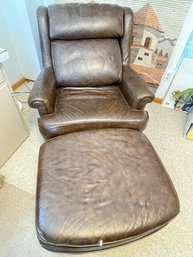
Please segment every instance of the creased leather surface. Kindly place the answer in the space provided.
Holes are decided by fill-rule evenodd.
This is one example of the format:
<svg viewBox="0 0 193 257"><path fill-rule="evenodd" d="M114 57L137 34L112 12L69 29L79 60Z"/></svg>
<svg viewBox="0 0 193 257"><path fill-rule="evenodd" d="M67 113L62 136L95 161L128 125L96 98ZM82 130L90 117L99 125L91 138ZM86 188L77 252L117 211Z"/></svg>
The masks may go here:
<svg viewBox="0 0 193 257"><path fill-rule="evenodd" d="M130 107L134 109L143 110L146 104L152 102L154 98L154 94L150 88L143 79L138 73L128 66L123 66L123 69L122 80L120 84L120 89L123 95L127 101Z"/></svg>
<svg viewBox="0 0 193 257"><path fill-rule="evenodd" d="M57 82L59 86L100 86L112 84L120 82L122 77L122 71L121 54L118 39L87 39L85 40L71 40L67 41L57 40L52 42L52 55L53 65L56 77Z"/></svg>
<svg viewBox="0 0 193 257"><path fill-rule="evenodd" d="M96 38L115 38L123 36L123 10L120 6L116 5L101 4L93 3L82 4L74 3L68 3L70 4L58 5L52 5L48 7L49 25L50 36L51 40L60 39L73 39Z"/></svg>
<svg viewBox="0 0 193 257"><path fill-rule="evenodd" d="M54 5L47 7L39 7L37 13L43 61L45 67L52 67L57 81L53 83L53 75L50 79L38 79L33 93L33 102L29 102L31 107L37 108L41 116L46 116L39 120L39 128L44 137L48 138L72 131L108 127L128 127L140 130L144 129L147 123L148 117L147 113L135 111L130 109L143 110L146 104L152 101L154 97L141 77L129 67L130 48L132 32L132 13L131 9L114 5L100 4L80 4L70 3L72 4ZM112 94L112 89L106 89L102 86L110 86L115 84L120 87L123 97L115 90ZM52 86L61 87L71 87L80 89L66 89L66 91L59 90L55 98L56 89ZM71 101L69 97L73 91L74 97ZM98 87L101 89L91 89L91 87ZM55 99L57 99L57 105L55 106ZM86 90L82 87L90 87ZM100 99L97 95L103 95ZM100 92L103 88L104 93ZM90 100L91 95L93 100ZM54 114L47 116L50 113Z"/></svg>
<svg viewBox="0 0 193 257"><path fill-rule="evenodd" d="M55 108L56 92L57 88L56 87L56 81L54 73L52 67L45 67L41 72L38 77L34 84L28 100L28 103L30 107L38 109L40 116L48 114L53 113Z"/></svg>
<svg viewBox="0 0 193 257"><path fill-rule="evenodd" d="M58 137L46 142L40 149L38 178L37 187L36 223L38 235L41 242L49 247L55 246L55 250L60 250L61 247L78 247L79 251L83 247L96 246L96 249L103 249L99 245L102 239L103 246L108 245L108 247L112 246L118 242L125 239L129 242L133 237L137 238L144 233L146 234L151 233L161 226L165 225L179 213L179 204L177 195L169 177L148 139L141 133L135 130L123 129L105 129L103 130L95 130L72 133Z"/></svg>
<svg viewBox="0 0 193 257"><path fill-rule="evenodd" d="M145 128L148 120L148 116L146 112L142 111L137 111L130 109L126 101L122 96L118 87L119 86L107 86L109 87L85 88L60 88L57 92L57 99L54 113L49 115L44 116L39 119L39 128L42 134L45 138L49 138L71 132L81 130L97 128L116 127L124 127L142 130Z"/></svg>

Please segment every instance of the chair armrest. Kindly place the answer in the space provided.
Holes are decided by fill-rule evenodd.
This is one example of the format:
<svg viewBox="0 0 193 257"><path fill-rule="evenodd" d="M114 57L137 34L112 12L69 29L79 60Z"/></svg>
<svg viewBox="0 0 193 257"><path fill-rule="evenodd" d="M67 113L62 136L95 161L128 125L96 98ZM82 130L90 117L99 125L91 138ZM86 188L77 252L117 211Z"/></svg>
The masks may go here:
<svg viewBox="0 0 193 257"><path fill-rule="evenodd" d="M144 109L146 104L152 102L154 98L154 94L150 88L139 74L131 68L127 66L124 66L123 69L122 81L120 84L120 89L122 93L129 105L132 109L142 110Z"/></svg>
<svg viewBox="0 0 193 257"><path fill-rule="evenodd" d="M29 106L33 108L37 108L39 112L40 116L46 115L54 112L56 95L56 81L54 73L52 67L47 67L42 70L37 79L35 82L29 97L28 102Z"/></svg>

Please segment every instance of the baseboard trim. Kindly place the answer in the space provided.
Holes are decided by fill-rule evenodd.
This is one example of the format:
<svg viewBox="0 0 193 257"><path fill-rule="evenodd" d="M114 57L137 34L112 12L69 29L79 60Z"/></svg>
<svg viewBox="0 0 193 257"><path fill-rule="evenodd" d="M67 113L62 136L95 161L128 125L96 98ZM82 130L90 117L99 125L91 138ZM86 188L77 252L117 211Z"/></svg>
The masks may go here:
<svg viewBox="0 0 193 257"><path fill-rule="evenodd" d="M164 99L159 98L155 98L154 101L155 102L159 104L162 104L163 100Z"/></svg>
<svg viewBox="0 0 193 257"><path fill-rule="evenodd" d="M27 80L25 79L27 78L23 77L17 81L13 84L11 85L13 86L11 86L13 90L15 90L20 86Z"/></svg>

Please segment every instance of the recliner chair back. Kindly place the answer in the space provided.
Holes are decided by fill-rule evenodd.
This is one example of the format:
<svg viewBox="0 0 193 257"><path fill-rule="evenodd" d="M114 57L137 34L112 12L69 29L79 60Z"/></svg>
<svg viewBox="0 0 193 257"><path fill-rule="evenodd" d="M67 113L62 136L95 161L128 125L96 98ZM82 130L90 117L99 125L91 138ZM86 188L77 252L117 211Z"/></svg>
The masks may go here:
<svg viewBox="0 0 193 257"><path fill-rule="evenodd" d="M66 86L77 86L81 87L88 86L105 86L120 83L122 79L122 66L129 64L131 38L132 30L132 19L133 15L131 9L127 8L122 8L116 5L111 5L109 10L109 5L103 4L77 4L56 5L52 5L47 8L43 7L38 9L37 13L40 36L43 61L44 67L53 66L54 71L56 78L57 86L61 87Z"/></svg>

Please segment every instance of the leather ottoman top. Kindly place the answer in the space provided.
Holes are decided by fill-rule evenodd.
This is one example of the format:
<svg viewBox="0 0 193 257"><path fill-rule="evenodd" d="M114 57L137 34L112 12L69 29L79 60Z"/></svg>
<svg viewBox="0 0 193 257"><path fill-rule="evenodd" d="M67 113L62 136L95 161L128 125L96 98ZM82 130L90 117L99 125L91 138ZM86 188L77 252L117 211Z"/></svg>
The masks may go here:
<svg viewBox="0 0 193 257"><path fill-rule="evenodd" d="M157 230L165 225L179 213L179 204L176 192L167 173L154 150L151 144L144 134L134 130L124 129L102 129L100 130L91 130L71 133L52 139L41 146L39 158L39 167L37 187L36 218L37 233L41 244L48 249L59 251L84 251L101 249L125 243L140 238Z"/></svg>

